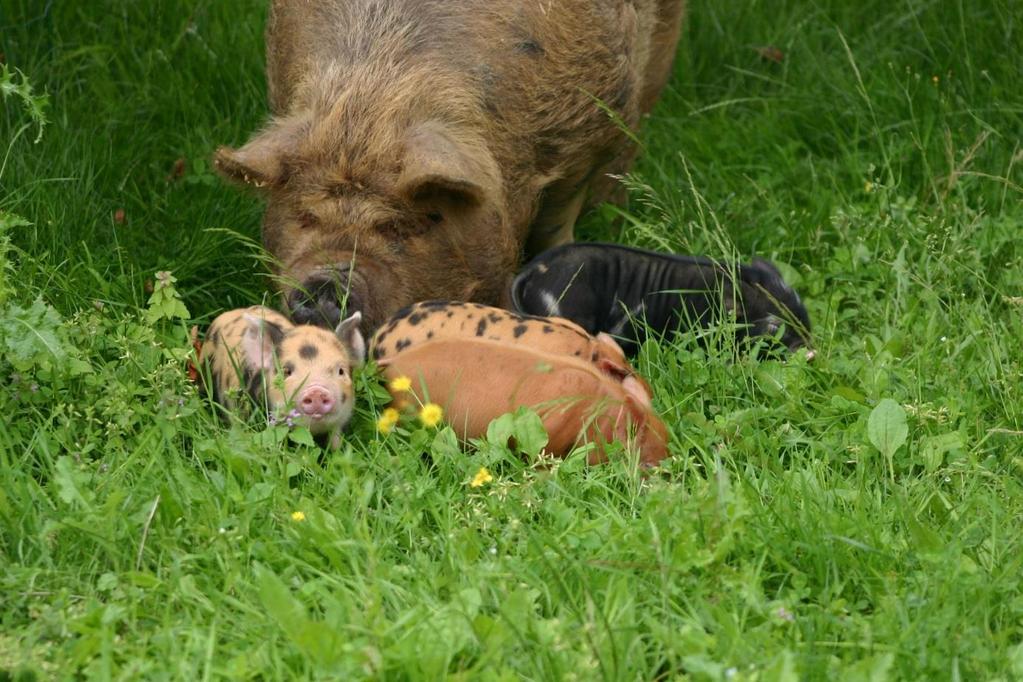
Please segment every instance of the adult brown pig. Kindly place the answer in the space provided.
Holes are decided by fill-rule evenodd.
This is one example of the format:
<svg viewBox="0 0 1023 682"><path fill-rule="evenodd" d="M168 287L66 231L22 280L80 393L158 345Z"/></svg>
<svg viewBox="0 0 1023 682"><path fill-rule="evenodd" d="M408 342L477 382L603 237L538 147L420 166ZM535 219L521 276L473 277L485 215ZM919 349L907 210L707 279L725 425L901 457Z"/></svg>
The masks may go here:
<svg viewBox="0 0 1023 682"><path fill-rule="evenodd" d="M632 371L621 350L610 337L592 337L570 322L556 318L528 317L485 306L455 302L425 302L404 309L378 331L371 342L372 354L388 379L407 376L419 400L440 403L450 424L464 439L484 436L492 420L523 405L537 410L548 433L547 451L562 457L584 441L596 444L587 457L590 464L606 460L606 445L614 440L634 447L644 465L655 465L667 456L668 430L652 409L650 386Z"/></svg>
<svg viewBox="0 0 1023 682"><path fill-rule="evenodd" d="M370 331L396 310L416 300L443 298L498 303L524 252L533 253L572 239L574 221L586 205L604 199L612 185L606 174L626 170L635 149L605 108L635 129L667 80L680 28L682 0L279 0L272 3L267 34L267 69L272 120L243 147L218 149L214 165L228 178L260 189L268 200L263 229L264 245L277 261L283 293L295 322L335 327L343 310L361 310Z"/></svg>

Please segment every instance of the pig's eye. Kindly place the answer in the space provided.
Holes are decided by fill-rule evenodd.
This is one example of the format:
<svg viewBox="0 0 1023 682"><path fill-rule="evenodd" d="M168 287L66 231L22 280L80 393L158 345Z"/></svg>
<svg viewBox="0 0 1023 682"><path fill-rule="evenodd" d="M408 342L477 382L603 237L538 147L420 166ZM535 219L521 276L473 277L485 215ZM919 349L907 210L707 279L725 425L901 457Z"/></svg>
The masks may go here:
<svg viewBox="0 0 1023 682"><path fill-rule="evenodd" d="M346 372L344 367L339 367L338 371L338 375L340 376L344 376Z"/></svg>
<svg viewBox="0 0 1023 682"><path fill-rule="evenodd" d="M437 224L441 223L443 220L443 216L440 212L434 211L433 212L429 212L426 216L432 223Z"/></svg>
<svg viewBox="0 0 1023 682"><path fill-rule="evenodd" d="M294 367L290 363L283 365L282 371L285 377L290 377L294 371Z"/></svg>
<svg viewBox="0 0 1023 682"><path fill-rule="evenodd" d="M318 220L315 215L308 211L302 211L298 213L298 220L301 227L305 229L316 227L318 224Z"/></svg>
<svg viewBox="0 0 1023 682"><path fill-rule="evenodd" d="M383 235L393 239L404 239L426 233L434 223L424 219L422 215L414 219L394 220L388 220L378 223L376 227Z"/></svg>

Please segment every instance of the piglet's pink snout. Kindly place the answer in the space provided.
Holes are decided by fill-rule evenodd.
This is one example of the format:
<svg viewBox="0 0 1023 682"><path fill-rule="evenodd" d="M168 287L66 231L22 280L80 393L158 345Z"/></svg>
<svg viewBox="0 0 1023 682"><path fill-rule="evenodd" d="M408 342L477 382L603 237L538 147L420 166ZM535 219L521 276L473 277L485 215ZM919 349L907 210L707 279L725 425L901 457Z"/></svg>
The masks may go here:
<svg viewBox="0 0 1023 682"><path fill-rule="evenodd" d="M335 405L335 401L328 390L319 386L311 386L303 390L300 396L298 403L299 408L303 414L314 418L326 416L331 413Z"/></svg>

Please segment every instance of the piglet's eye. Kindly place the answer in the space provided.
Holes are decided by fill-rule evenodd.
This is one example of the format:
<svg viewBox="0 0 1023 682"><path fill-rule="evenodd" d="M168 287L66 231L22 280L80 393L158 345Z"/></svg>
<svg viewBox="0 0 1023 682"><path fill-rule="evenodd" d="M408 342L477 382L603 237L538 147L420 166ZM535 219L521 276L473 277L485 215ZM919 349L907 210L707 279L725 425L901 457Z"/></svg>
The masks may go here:
<svg viewBox="0 0 1023 682"><path fill-rule="evenodd" d="M290 377L295 369L289 364L288 364L283 367L283 373L285 377Z"/></svg>
<svg viewBox="0 0 1023 682"><path fill-rule="evenodd" d="M344 376L346 372L344 367L339 367L338 371L338 375L340 376Z"/></svg>

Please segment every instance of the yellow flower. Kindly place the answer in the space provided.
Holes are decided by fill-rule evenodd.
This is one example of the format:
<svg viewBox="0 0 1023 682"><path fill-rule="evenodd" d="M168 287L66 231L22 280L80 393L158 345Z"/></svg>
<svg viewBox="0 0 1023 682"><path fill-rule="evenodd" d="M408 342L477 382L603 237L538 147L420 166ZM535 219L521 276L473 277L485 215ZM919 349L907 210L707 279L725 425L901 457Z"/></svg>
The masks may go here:
<svg viewBox="0 0 1023 682"><path fill-rule="evenodd" d="M303 511L294 511L291 515L291 519L296 522L300 522L305 520L306 517Z"/></svg>
<svg viewBox="0 0 1023 682"><path fill-rule="evenodd" d="M419 419L426 427L433 427L440 423L443 418L443 411L442 407L434 403L428 403L423 406L419 412Z"/></svg>
<svg viewBox="0 0 1023 682"><path fill-rule="evenodd" d="M399 420L400 414L394 407L389 407L384 409L377 421L377 428L380 433L386 434L390 432Z"/></svg>
<svg viewBox="0 0 1023 682"><path fill-rule="evenodd" d="M406 376L398 376L391 380L389 384L389 388L392 393L402 392L406 392L410 390L412 385L411 379Z"/></svg>
<svg viewBox="0 0 1023 682"><path fill-rule="evenodd" d="M864 185L864 192L869 193L873 192L874 186L874 185L871 181L866 181Z"/></svg>
<svg viewBox="0 0 1023 682"><path fill-rule="evenodd" d="M475 475L470 483L470 487L477 488L482 486L489 482L493 481L493 476L486 467L481 467Z"/></svg>

